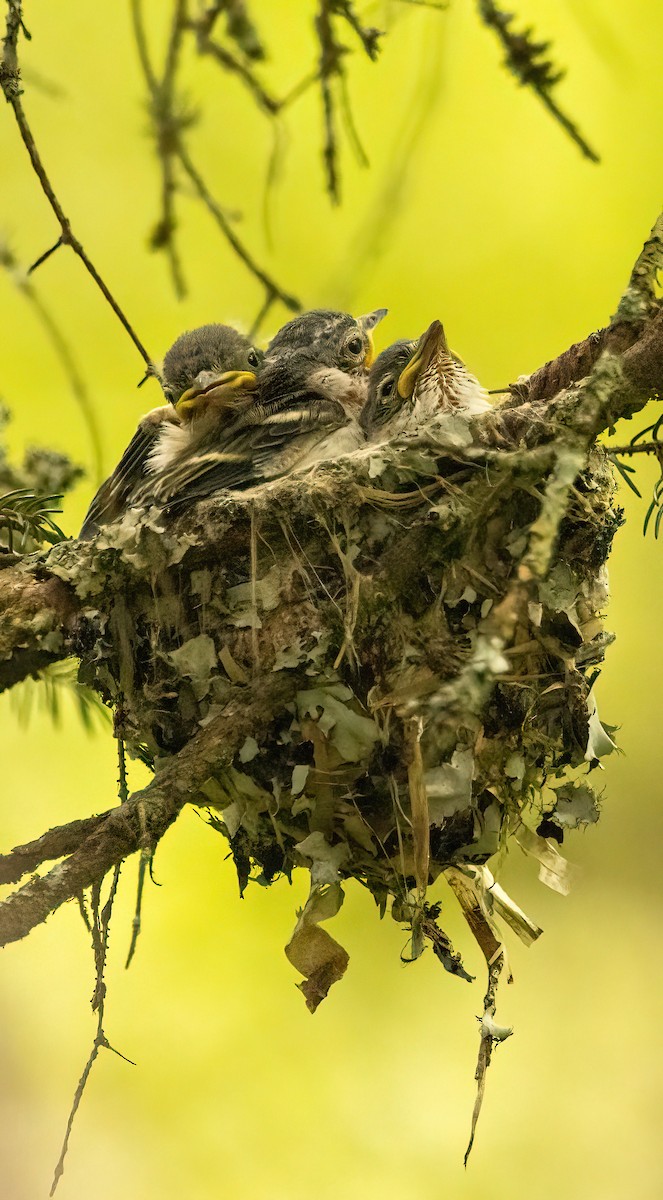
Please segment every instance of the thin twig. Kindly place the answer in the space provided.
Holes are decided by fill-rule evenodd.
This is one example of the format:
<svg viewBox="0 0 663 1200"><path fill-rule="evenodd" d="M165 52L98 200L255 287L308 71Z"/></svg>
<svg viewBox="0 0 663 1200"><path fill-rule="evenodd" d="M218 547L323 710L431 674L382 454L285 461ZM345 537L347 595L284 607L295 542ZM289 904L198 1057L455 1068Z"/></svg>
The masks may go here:
<svg viewBox="0 0 663 1200"><path fill-rule="evenodd" d="M221 13L226 15L226 30L228 35L248 59L261 60L266 57L266 52L258 31L249 14L245 0L215 0L202 12L199 22L206 35L210 35Z"/></svg>
<svg viewBox="0 0 663 1200"><path fill-rule="evenodd" d="M586 158L597 164L599 157L581 134L574 122L561 110L553 96L553 89L563 78L564 72L556 68L546 55L551 43L533 41L531 28L517 34L511 27L515 16L502 10L491 0L478 0L479 15L486 26L495 32L505 52L505 65L522 85L530 87L578 147Z"/></svg>
<svg viewBox="0 0 663 1200"><path fill-rule="evenodd" d="M108 944L111 913L117 889L121 867L119 863L115 868L108 898L100 913L100 896L101 884L95 884L92 889L92 921L90 926L95 962L95 986L92 999L92 1009L97 1012L97 1028L92 1048L75 1091L59 1158L55 1168L50 1194L52 1198L64 1171L64 1165L75 1118L94 1064L101 1048L107 1048L132 1066L136 1064L117 1050L109 1043L104 1030L104 1016L106 993L106 986L104 975Z"/></svg>
<svg viewBox="0 0 663 1200"><path fill-rule="evenodd" d="M178 126L187 119L183 116L178 117L175 111L175 85L187 9L186 0L174 0L174 6L164 71L159 90L153 96L157 129L159 157L162 165L162 216L151 238L156 246L158 236L164 236L176 296L182 298L186 291L182 266L174 234L177 226L175 211L176 184L174 151L177 142Z"/></svg>
<svg viewBox="0 0 663 1200"><path fill-rule="evenodd" d="M61 235L58 245L70 246L94 281L134 344L146 364L153 370L152 360L129 321L75 235L48 176L39 153L22 105L20 75L17 48L18 37L22 24L22 0L7 0L6 34L3 40L4 51L0 68L0 86L7 101L12 107L21 137L43 191L60 225Z"/></svg>
<svg viewBox="0 0 663 1200"><path fill-rule="evenodd" d="M325 168L327 189L333 202L338 204L340 200L340 186L337 161L338 153L336 129L336 118L332 90L332 79L339 74L341 56L344 50L335 39L331 16L331 0L320 0L315 25L320 48L319 73L324 122L323 160Z"/></svg>
<svg viewBox="0 0 663 1200"><path fill-rule="evenodd" d="M652 454L660 456L663 451L663 444L659 441L651 441L640 443L630 443L626 445L619 446L615 446L608 444L605 448L609 455L621 455Z"/></svg>
<svg viewBox="0 0 663 1200"><path fill-rule="evenodd" d="M274 293L267 291L264 301L252 323L248 333L250 339L255 338L267 317L277 298Z"/></svg>
<svg viewBox="0 0 663 1200"><path fill-rule="evenodd" d="M62 239L58 238L56 242L38 257L30 266L27 271L27 275L31 275L39 267L62 245Z"/></svg>
<svg viewBox="0 0 663 1200"><path fill-rule="evenodd" d="M142 904L145 876L149 867L151 877L151 865L153 854L153 849L146 823L144 804L139 804L138 811L141 831L140 844L140 853L135 910L132 922L132 935L124 969L128 969L134 956L141 927Z"/></svg>
<svg viewBox="0 0 663 1200"><path fill-rule="evenodd" d="M93 1011L97 1011L97 1028L92 1047L76 1089L68 1119L60 1155L55 1169L50 1195L53 1196L64 1171L64 1165L74 1121L94 1064L101 1048L109 1049L131 1065L136 1065L110 1045L104 1030L104 1017L107 989L105 974L111 916L120 876L121 863L116 863L110 889L104 908L100 910L100 900L102 880L95 881L91 888L91 920L87 917L83 893L79 893L79 907L87 927L91 933L95 965L95 983L91 1004ZM128 796L124 742L118 737L118 792L121 803L126 803Z"/></svg>
<svg viewBox="0 0 663 1200"><path fill-rule="evenodd" d="M263 285L268 295L280 301L289 311L296 312L301 311L301 303L295 296L286 292L262 269L236 235L221 207L210 193L204 180L195 167L181 139L178 143L177 153L182 166L203 203L221 230L232 249L258 281Z"/></svg>
<svg viewBox="0 0 663 1200"><path fill-rule="evenodd" d="M362 25L350 0L319 0L315 21L315 26L319 49L318 72L323 109L324 136L323 145L323 161L325 170L327 190L334 204L340 203L340 174L338 162L337 108L334 93L334 81L341 85L341 104L350 140L363 163L367 160L355 126L347 93L343 60L349 49L341 43L336 32L335 19L342 19L357 36L365 53L374 62L378 55L381 32L376 28Z"/></svg>
<svg viewBox="0 0 663 1200"><path fill-rule="evenodd" d="M246 86L260 108L271 116L277 115L284 102L269 94L251 68L243 61L212 38L208 31L208 23L203 17L186 21L187 26L196 36L196 46L199 54L210 56L226 71L237 76Z"/></svg>
<svg viewBox="0 0 663 1200"><path fill-rule="evenodd" d="M0 245L0 266L6 269L13 283L31 304L49 339L68 379L74 398L80 409L92 446L95 476L100 483L103 473L103 457L101 435L95 411L84 380L70 346L50 310L40 297L32 281L27 277L57 249L61 243L58 239L25 273L20 267L10 247L5 244Z"/></svg>
<svg viewBox="0 0 663 1200"><path fill-rule="evenodd" d="M175 292L179 299L187 293L176 240L177 220L175 208L175 198L177 186L175 171L175 149L179 125L186 122L186 117L175 112L176 98L175 87L183 34L187 17L186 0L175 0L163 73L160 78L155 72L150 59L140 0L132 0L131 9L134 33L140 62L149 93L149 108L157 154L161 172L161 212L150 238L150 246L156 250L163 249L167 255Z"/></svg>
<svg viewBox="0 0 663 1200"><path fill-rule="evenodd" d="M447 11L450 5L441 1L443 0L399 0L399 2L415 6L422 7L438 11Z"/></svg>
<svg viewBox="0 0 663 1200"><path fill-rule="evenodd" d="M477 1084L477 1094L472 1116L470 1137L464 1158L464 1165L466 1166L473 1146L477 1124L481 1110L485 1091L486 1076L491 1061L494 1042L501 1040L511 1032L510 1030L499 1030L493 1021L496 1005L496 996L499 977L504 965L504 957L501 951L496 959L488 965L488 985L484 1000L484 1013L481 1022L481 1038L475 1077Z"/></svg>
<svg viewBox="0 0 663 1200"><path fill-rule="evenodd" d="M193 163L185 143L184 132L191 123L191 118L184 112L177 114L175 84L180 55L182 34L188 27L196 32L202 27L204 47L228 70L239 70L239 63L214 43L208 43L210 30L221 9L215 7L212 17L201 18L202 23L188 20L186 0L175 0L169 45L164 73L160 80L152 67L142 13L141 0L131 0L132 19L139 59L150 97L150 107L156 135L157 151L162 170L162 215L152 239L153 248L166 248L169 253L176 291L184 284L177 272L178 261L174 247L174 235L177 223L174 208L175 181L172 166L177 162L191 182L198 197L208 210L233 251L251 273L264 287L270 302L277 299L293 313L302 310L298 299L285 291L262 269L234 232L227 215L212 195L204 179ZM263 98L264 106L271 110L271 100L265 92ZM242 75L246 83L251 75L247 68Z"/></svg>

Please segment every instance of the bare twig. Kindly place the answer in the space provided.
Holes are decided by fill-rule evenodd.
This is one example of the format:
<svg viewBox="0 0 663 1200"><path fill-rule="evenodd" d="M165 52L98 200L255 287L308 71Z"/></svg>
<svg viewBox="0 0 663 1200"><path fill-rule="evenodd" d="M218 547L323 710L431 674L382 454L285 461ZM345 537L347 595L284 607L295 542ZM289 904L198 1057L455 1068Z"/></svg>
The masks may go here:
<svg viewBox="0 0 663 1200"><path fill-rule="evenodd" d="M249 59L260 60L266 58L266 52L256 26L251 17L245 0L213 0L203 11L199 20L199 24L205 35L210 35L220 15L225 15L227 34L236 44L241 52Z"/></svg>
<svg viewBox="0 0 663 1200"><path fill-rule="evenodd" d="M345 51L335 39L332 21L330 0L321 0L316 18L316 30L320 47L319 72L324 124L323 160L325 168L327 189L334 204L340 202L340 187L337 161L338 153L336 127L336 115L332 90L332 79L339 74L341 56Z"/></svg>
<svg viewBox="0 0 663 1200"><path fill-rule="evenodd" d="M101 1048L108 1049L131 1065L136 1064L110 1045L104 1030L104 1017L106 993L106 985L104 976L107 953L111 914L119 880L120 868L119 863L115 868L107 901L100 913L101 881L93 886L91 902L92 920L89 924L95 961L95 985L91 1003L93 1011L97 1011L97 1028L91 1051L77 1085L68 1119L60 1155L56 1165L50 1192L52 1198L64 1171L64 1165L75 1118L94 1064Z"/></svg>
<svg viewBox="0 0 663 1200"><path fill-rule="evenodd" d="M233 54L212 37L209 28L209 22L204 14L200 18L187 20L187 27L196 35L196 46L199 54L213 58L227 73L236 75L246 86L260 108L271 116L277 115L284 103L270 94L265 88L247 62Z"/></svg>
<svg viewBox="0 0 663 1200"><path fill-rule="evenodd" d="M449 4L440 0L399 0L400 3L408 4L413 6L422 7L438 11L447 11Z"/></svg>
<svg viewBox="0 0 663 1200"><path fill-rule="evenodd" d="M39 256L30 266L27 271L27 275L31 274L47 260L62 244L62 239L58 238L56 242Z"/></svg>
<svg viewBox="0 0 663 1200"><path fill-rule="evenodd" d="M141 920L142 902L145 874L152 858L152 847L147 829L144 806L141 801L138 807L138 813L141 831L140 844L140 855L135 913L132 923L132 935L125 968L128 968L134 955L141 926ZM128 793L124 742L118 738L119 784L118 793L121 804L127 803Z"/></svg>
<svg viewBox="0 0 663 1200"><path fill-rule="evenodd" d="M635 444L631 443L625 445L615 446L608 444L605 448L610 455L623 456L628 456L640 454L656 455L660 456L663 450L662 442L656 441L650 441Z"/></svg>
<svg viewBox="0 0 663 1200"><path fill-rule="evenodd" d="M267 296L279 301L290 311L297 312L301 310L301 304L295 296L284 291L258 264L237 236L231 227L224 212L209 191L203 178L194 165L185 147L180 140L177 152L181 164L203 203L210 213L235 253L265 289Z"/></svg>
<svg viewBox="0 0 663 1200"><path fill-rule="evenodd" d="M21 99L21 80L17 49L19 32L22 28L22 0L7 0L8 6L2 60L0 64L0 87L15 116L21 138L25 146L42 189L60 225L61 235L56 246L70 246L94 281L134 344L146 364L154 371L152 360L129 321L76 236L57 196L42 161L24 111Z"/></svg>
<svg viewBox="0 0 663 1200"><path fill-rule="evenodd" d="M232 250L264 288L270 301L277 299L292 312L300 311L301 305L297 298L286 292L262 269L232 229L228 216L212 195L204 179L193 163L185 143L184 132L193 122L176 95L176 76L179 63L182 36L187 27L196 33L200 49L213 54L225 69L239 72L247 83L253 77L251 72L215 43L210 42L210 30L222 9L216 5L198 22L189 20L186 0L175 0L168 51L163 75L160 79L152 67L142 13L141 0L132 0L131 7L134 31L140 63L150 97L150 109L162 173L162 214L152 239L153 248L167 248L176 291L181 292L183 283L173 239L177 225L174 204L176 185L173 164L178 163L192 184L200 200L209 211ZM262 105L272 112L272 100L264 93Z"/></svg>
<svg viewBox="0 0 663 1200"><path fill-rule="evenodd" d="M340 203L340 177L338 161L337 106L334 94L334 82L341 84L341 102L350 138L362 161L367 161L355 127L347 94L343 60L348 50L340 41L336 32L335 19L342 19L357 36L365 52L373 62L378 56L381 32L374 27L364 26L357 16L350 0L319 0L315 21L315 26L319 47L318 77L320 82L324 127L323 155L328 193L334 203Z"/></svg>
<svg viewBox="0 0 663 1200"><path fill-rule="evenodd" d="M253 339L261 328L276 300L276 296L272 293L268 291L264 301L255 318L249 330L248 336Z"/></svg>
<svg viewBox="0 0 663 1200"><path fill-rule="evenodd" d="M175 236L177 227L175 207L176 182L175 171L175 151L179 128L189 120L184 113L177 115L175 86L186 17L186 0L175 0L164 67L161 77L156 74L151 63L143 21L140 0L132 0L131 8L135 38L141 66L149 91L149 110L161 172L161 212L150 238L150 246L156 250L163 249L167 254L175 293L180 299L185 295L186 289Z"/></svg>
<svg viewBox="0 0 663 1200"><path fill-rule="evenodd" d="M584 138L575 124L560 108L553 96L553 90L563 77L564 72L555 67L546 56L551 43L534 41L531 28L517 34L512 28L513 14L502 10L491 0L478 0L479 13L484 24L495 32L505 52L505 64L521 85L530 87L557 121L580 149L583 155L593 162L599 162L599 157Z"/></svg>
<svg viewBox="0 0 663 1200"><path fill-rule="evenodd" d="M71 348L50 310L40 297L32 281L28 277L62 244L59 238L26 272L21 270L11 249L5 244L0 245L0 265L6 269L16 287L32 306L50 341L65 373L75 400L80 410L91 442L95 477L99 483L103 475L103 454L100 430L93 404Z"/></svg>

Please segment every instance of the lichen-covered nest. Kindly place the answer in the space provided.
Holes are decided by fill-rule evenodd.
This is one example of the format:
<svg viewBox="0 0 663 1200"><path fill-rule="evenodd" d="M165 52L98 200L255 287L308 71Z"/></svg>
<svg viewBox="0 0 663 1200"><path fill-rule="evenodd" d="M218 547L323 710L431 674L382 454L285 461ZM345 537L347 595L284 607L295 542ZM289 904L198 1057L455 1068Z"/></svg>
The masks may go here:
<svg viewBox="0 0 663 1200"><path fill-rule="evenodd" d="M241 688L275 677L287 699L245 736L234 758L212 762L194 800L208 807L210 824L229 840L242 892L251 877L266 883L301 866L311 872L311 892L287 951L313 1009L346 967L346 953L318 924L339 910L344 879L355 878L371 891L379 907L411 927L413 955L430 939L447 970L465 972L440 926L438 907L426 904L427 886L445 871L489 962L501 945L493 916L502 915L528 941L539 932L501 892L484 863L513 836L541 862L546 879L565 890L565 865L557 850L567 828L597 819L597 799L585 775L613 745L598 717L592 688L609 638L601 621L607 598L606 558L620 517L606 454L595 448L578 474L574 455L565 465L573 483L562 510L539 490L560 477L560 458L546 470L539 454L498 453L476 443L467 420L441 415L434 427L388 446L375 446L301 476L207 501L172 525L156 511L131 512L89 544L65 543L49 552L48 571L75 588L80 608L74 648L81 661L81 679L100 690L115 710L117 736L158 771L213 721ZM536 558L551 556L555 561L538 572Z"/></svg>
<svg viewBox="0 0 663 1200"><path fill-rule="evenodd" d="M413 959L429 944L448 972L468 977L446 934L440 902L429 902L429 885L444 874L485 957L489 971L481 1029L473 1135L492 1046L511 1032L494 1023L496 988L505 960L500 921L529 943L541 933L492 875L513 838L538 861L540 878L561 892L568 890L568 871L560 848L567 831L598 819L592 772L615 745L596 708L595 685L611 635L602 626L608 595L606 563L622 515L615 503L614 465L628 478L622 456L650 452L662 464L661 421L637 434L632 445L606 451L596 439L663 393L663 309L655 286L663 254L663 216L640 253L612 323L512 387L508 400L470 419L441 411L419 430L250 491L218 494L173 520L156 509L131 511L89 541L65 541L34 555L0 552L0 691L73 654L80 661L80 678L113 709L117 741L155 770L149 785L128 796L121 755L120 805L54 829L0 857L0 884L28 881L0 902L0 946L23 937L63 903L90 890L97 984L93 1001L100 1022L89 1064L103 1044L103 975L111 907L123 859L140 849L139 900L146 865L163 835L188 803L205 809L212 829L229 840L241 891L253 877L266 884L298 867L310 871L310 893L286 949L312 1011L347 968L347 954L322 924L339 911L345 881L353 878L372 892L381 916L387 911L410 930ZM649 512L660 524L663 482L659 480ZM101 884L112 871L109 899L101 907ZM34 512L24 524L31 536L40 526ZM86 1068L74 1101L74 1113L90 1070ZM65 468L49 460L50 475Z"/></svg>

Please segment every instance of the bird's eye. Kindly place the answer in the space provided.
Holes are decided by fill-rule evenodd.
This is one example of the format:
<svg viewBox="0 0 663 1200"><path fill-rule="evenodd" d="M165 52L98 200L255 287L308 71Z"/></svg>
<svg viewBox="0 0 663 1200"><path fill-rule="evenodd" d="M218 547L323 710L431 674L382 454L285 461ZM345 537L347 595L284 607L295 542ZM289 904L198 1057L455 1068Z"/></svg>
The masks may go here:
<svg viewBox="0 0 663 1200"><path fill-rule="evenodd" d="M347 348L350 353L354 355L359 355L364 349L364 343L362 338L358 335L354 335L347 343Z"/></svg>
<svg viewBox="0 0 663 1200"><path fill-rule="evenodd" d="M251 347L248 352L247 356L248 364L253 368L257 368L260 362L260 357L258 352L255 348Z"/></svg>
<svg viewBox="0 0 663 1200"><path fill-rule="evenodd" d="M393 391L395 381L393 377L384 380L380 386L379 391L381 398L385 399L389 397Z"/></svg>

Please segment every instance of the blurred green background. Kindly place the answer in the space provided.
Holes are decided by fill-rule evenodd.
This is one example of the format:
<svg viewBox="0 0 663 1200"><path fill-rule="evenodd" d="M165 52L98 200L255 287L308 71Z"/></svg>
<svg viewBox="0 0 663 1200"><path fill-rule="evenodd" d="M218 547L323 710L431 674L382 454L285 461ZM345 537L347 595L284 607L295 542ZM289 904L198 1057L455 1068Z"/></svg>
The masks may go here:
<svg viewBox="0 0 663 1200"><path fill-rule="evenodd" d="M581 868L576 888L566 900L546 890L516 848L503 884L546 932L531 950L511 945L515 984L502 990L497 1017L517 1032L496 1054L473 1156L464 1172L483 985L482 963L447 894L443 921L478 980L470 986L445 974L429 953L409 968L398 961L406 936L354 886L331 930L352 954L349 973L312 1019L283 953L306 882L250 889L241 903L225 845L191 810L159 847L136 959L124 972L138 863L126 864L112 928L106 1029L111 1042L138 1065L102 1053L80 1110L59 1195L65 1200L178 1198L397 1200L575 1198L660 1197L663 1182L660 1141L663 1081L660 1029L663 812L659 803L662 547L640 535L645 503L624 494L628 522L615 544L609 625L618 635L598 688L602 719L619 724L622 755L606 760L604 812L599 826L568 839L567 856ZM586 162L541 106L500 68L500 50L469 4L456 0L445 13L399 2L361 6L365 17L390 31L377 65L353 56L348 69L355 114L372 163L366 171L343 148L343 207L333 210L322 190L320 96L310 89L284 117L287 150L270 204L271 249L263 220L265 171L275 132L238 83L199 59L186 64L188 95L205 113L191 136L191 150L220 201L245 213L240 231L262 262L309 306L390 307L381 344L443 318L452 344L489 388L530 370L608 320L661 203L663 8L654 0L607 6L596 0L523 0L518 16L554 41L556 60L570 70L557 96L602 155L599 167ZM179 331L209 320L252 321L262 294L189 194L181 196L181 245L190 291L183 303L174 300L164 260L147 250L146 235L157 214L158 190L127 6L32 0L25 15L34 41L23 49L28 117L73 227L153 355L161 356ZM3 1200L46 1197L74 1088L93 1039L91 950L77 910L70 904L24 942L5 951L0 996L0 1153ZM115 749L106 731L88 738L67 704L58 730L42 715L20 729L6 696L2 702L2 849L114 802ZM60 250L33 279L76 347L100 423L107 471L116 461L140 413L159 400L155 384L136 392L143 368L138 355L70 251ZM10 444L49 443L91 466L90 439L62 372L31 310L7 276L0 274L0 392L14 412ZM26 264L53 242L59 231L32 175L9 110L0 123L0 229ZM273 56L263 75L278 95L297 83L313 66L312 2L255 0L253 7ZM63 527L74 534L96 484L90 476L67 502ZM159 39L166 6L146 4L149 29ZM36 86L37 79L59 84L58 97ZM267 334L286 316L275 309ZM645 494L654 476L641 469Z"/></svg>

